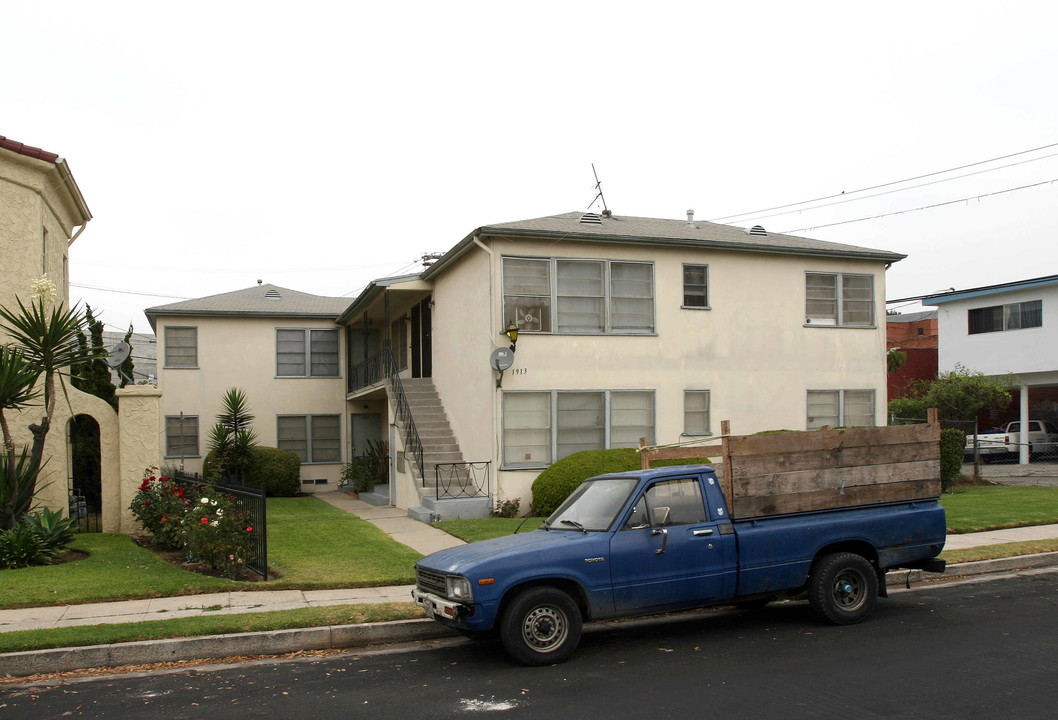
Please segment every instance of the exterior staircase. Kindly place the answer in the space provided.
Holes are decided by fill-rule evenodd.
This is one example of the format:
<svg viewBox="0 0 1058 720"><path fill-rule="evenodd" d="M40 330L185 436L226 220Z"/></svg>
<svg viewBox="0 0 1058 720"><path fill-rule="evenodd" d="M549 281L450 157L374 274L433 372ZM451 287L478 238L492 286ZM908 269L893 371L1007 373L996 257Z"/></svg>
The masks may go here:
<svg viewBox="0 0 1058 720"><path fill-rule="evenodd" d="M488 517L491 510L491 499L486 495L456 498L444 497L438 499L435 478L435 469L438 464L465 462L434 384L429 378L417 379L401 378L404 393L423 447L423 470L425 478L419 476L419 470L414 462L410 463L411 471L419 497L419 506L409 508L409 516L424 522L454 519ZM399 430L404 433L405 427Z"/></svg>

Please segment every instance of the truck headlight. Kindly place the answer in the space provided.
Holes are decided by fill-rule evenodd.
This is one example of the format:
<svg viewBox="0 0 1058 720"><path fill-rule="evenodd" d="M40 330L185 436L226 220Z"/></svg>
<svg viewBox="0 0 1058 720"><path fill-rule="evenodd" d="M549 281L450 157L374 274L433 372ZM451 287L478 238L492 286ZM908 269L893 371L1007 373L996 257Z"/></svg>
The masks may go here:
<svg viewBox="0 0 1058 720"><path fill-rule="evenodd" d="M471 585L467 578L459 576L447 576L447 598L461 602L468 603L473 603L473 595Z"/></svg>

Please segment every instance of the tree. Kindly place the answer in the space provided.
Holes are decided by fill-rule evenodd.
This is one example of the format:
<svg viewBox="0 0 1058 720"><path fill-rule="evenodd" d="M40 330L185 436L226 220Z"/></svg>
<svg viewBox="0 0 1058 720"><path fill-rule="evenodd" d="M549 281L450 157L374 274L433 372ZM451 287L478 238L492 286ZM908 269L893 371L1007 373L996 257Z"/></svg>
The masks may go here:
<svg viewBox="0 0 1058 720"><path fill-rule="evenodd" d="M105 352L103 348L103 323L94 317L91 306L85 305L85 323L90 335L90 344L83 331L78 332L77 336L79 360L71 367L71 385L84 392L101 398L117 410L116 388L113 382L109 366L104 358Z"/></svg>
<svg viewBox="0 0 1058 720"><path fill-rule="evenodd" d="M214 454L221 475L232 477L241 481L254 463L253 449L257 443L257 436L251 425L255 417L249 411L249 404L244 391L238 388L229 388L222 397L220 414L216 416L217 421L210 433L210 449Z"/></svg>
<svg viewBox="0 0 1058 720"><path fill-rule="evenodd" d="M8 333L13 340L0 353L0 427L3 433L4 455L0 474L0 528L14 528L21 517L30 510L42 464L45 441L51 425L59 388L66 396L66 387L62 370L71 366L79 357L77 338L84 326L84 314L79 308L65 309L61 303L56 303L56 288L45 276L34 283L34 293L28 305L17 297L18 313L0 305L0 328ZM43 395L43 415L38 423L28 425L33 441L18 452L4 410L28 410Z"/></svg>
<svg viewBox="0 0 1058 720"><path fill-rule="evenodd" d="M1015 384L1012 377L992 379L979 372L969 370L961 365L956 365L955 370L940 374L933 380L916 382L909 386L908 396L889 401L889 411L898 417L907 418L925 418L927 408L936 407L942 420L967 420L975 418L983 410L1004 408L1012 401L1009 389Z"/></svg>

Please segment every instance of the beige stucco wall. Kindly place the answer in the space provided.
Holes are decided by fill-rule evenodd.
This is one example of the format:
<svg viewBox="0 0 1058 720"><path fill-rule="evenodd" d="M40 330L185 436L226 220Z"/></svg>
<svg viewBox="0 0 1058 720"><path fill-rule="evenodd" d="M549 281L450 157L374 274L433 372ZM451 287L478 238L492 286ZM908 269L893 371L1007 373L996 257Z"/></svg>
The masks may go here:
<svg viewBox="0 0 1058 720"><path fill-rule="evenodd" d="M876 423L885 424L885 379L884 264L879 262L683 249L544 244L496 240L490 255L478 248L437 278L434 293L434 379L467 461L491 458L498 480L497 498L521 497L526 507L531 483L539 471L505 471L501 469L501 393L506 390L654 390L658 443L678 442L683 428L683 393L689 389L711 391L711 431L718 435L720 420L731 420L733 432L741 434L779 428L805 429L808 390L874 389ZM488 365L489 354L500 342L502 302L500 271L503 255L653 261L657 335L650 336L549 335L521 333L513 366L504 376L502 390L496 388L496 374ZM805 273L809 271L874 274L876 328L805 327ZM682 309L683 263L709 265L709 306L708 310Z"/></svg>
<svg viewBox="0 0 1058 720"><path fill-rule="evenodd" d="M336 328L333 320L201 316L197 317L159 316L156 320L159 366L159 388L162 392L160 417L158 425L163 451L165 447L165 417L180 415L199 417L199 455L184 459L184 469L189 472L201 472L203 459L208 451L209 432L220 409L221 398L227 389L237 387L245 391L254 419L253 427L261 445L277 446L277 415L334 414L340 415L343 441L342 460L347 457L348 418L345 408L345 340L340 341L340 378L289 378L276 376L276 328ZM198 327L198 368L165 368L165 330L167 326ZM341 463L301 465L302 482L326 478L327 485L305 484L303 490L310 491L336 488ZM178 466L182 460L178 457L164 457L166 465Z"/></svg>

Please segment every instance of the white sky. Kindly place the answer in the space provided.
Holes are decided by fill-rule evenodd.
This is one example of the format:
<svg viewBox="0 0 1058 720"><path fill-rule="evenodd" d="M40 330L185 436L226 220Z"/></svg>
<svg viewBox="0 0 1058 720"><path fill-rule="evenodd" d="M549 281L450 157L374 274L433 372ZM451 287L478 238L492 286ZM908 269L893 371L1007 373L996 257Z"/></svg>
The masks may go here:
<svg viewBox="0 0 1058 720"><path fill-rule="evenodd" d="M259 280L319 295L354 295L374 278L414 271L422 253L446 250L481 225L585 209L594 197L594 162L610 209L619 215L709 219L851 191L1058 143L1058 46L1054 2L726 3L615 2L450 3L82 2L0 0L0 134L66 157L94 217L71 251L71 298L89 302L112 328L150 332L142 308L252 286ZM886 275L889 299L1058 273L1058 183L1036 187L927 210L794 234L905 253ZM786 231L915 208L1058 179L1058 146L954 174L1034 159L1014 167L822 209L774 217L745 216L732 224Z"/></svg>

